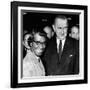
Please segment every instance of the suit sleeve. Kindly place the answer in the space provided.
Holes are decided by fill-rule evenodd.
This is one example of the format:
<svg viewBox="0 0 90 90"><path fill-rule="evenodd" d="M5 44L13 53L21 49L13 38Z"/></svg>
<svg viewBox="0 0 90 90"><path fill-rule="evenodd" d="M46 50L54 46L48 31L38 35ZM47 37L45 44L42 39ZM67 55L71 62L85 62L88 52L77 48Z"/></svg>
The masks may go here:
<svg viewBox="0 0 90 90"><path fill-rule="evenodd" d="M77 40L76 45L76 49L74 50L76 50L74 63L74 70L75 74L79 74L79 42Z"/></svg>

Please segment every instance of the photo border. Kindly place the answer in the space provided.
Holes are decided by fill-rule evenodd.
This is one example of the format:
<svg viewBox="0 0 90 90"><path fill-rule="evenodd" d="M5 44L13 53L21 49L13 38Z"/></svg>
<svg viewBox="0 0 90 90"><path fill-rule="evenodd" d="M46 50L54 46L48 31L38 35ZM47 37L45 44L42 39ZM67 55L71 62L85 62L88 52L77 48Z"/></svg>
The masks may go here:
<svg viewBox="0 0 90 90"><path fill-rule="evenodd" d="M75 84L87 83L87 78L88 80L87 73L87 62L88 64L87 57L87 6L79 5L75 5L59 4L55 4L43 3L27 2L21 2L13 1L15 2L11 2L11 86L12 88L21 87L26 87L41 86L45 86L60 85ZM66 81L68 80L62 81L56 81L42 82L26 83L18 83L18 8L19 6L26 7L37 7L48 8L46 7L50 8L67 9L72 9L83 10L84 12L84 79L82 80L70 80Z"/></svg>

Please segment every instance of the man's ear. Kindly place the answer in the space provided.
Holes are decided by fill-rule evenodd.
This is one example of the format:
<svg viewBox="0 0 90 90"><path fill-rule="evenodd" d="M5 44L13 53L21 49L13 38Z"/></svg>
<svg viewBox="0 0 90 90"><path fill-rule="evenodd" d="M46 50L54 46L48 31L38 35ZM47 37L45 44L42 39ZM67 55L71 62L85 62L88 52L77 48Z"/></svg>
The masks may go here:
<svg viewBox="0 0 90 90"><path fill-rule="evenodd" d="M53 24L52 27L55 33L55 26Z"/></svg>
<svg viewBox="0 0 90 90"><path fill-rule="evenodd" d="M52 36L54 36L54 30L52 33Z"/></svg>

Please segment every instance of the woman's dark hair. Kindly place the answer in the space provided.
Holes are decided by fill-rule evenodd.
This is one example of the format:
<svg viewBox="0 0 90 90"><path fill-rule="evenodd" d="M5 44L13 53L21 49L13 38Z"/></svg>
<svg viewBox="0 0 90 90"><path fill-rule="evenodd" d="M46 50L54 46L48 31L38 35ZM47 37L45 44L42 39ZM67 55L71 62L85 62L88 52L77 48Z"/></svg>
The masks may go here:
<svg viewBox="0 0 90 90"><path fill-rule="evenodd" d="M33 38L32 39L34 40L34 35L37 33L41 36L45 37L47 40L47 34L43 31L43 27L38 26L34 28L33 28L32 32L32 36Z"/></svg>
<svg viewBox="0 0 90 90"><path fill-rule="evenodd" d="M30 36L27 41L28 41L28 43L29 47L31 42L32 43L34 40L34 35L38 33L39 35L45 37L45 38L47 42L47 34L44 32L42 27L35 27L32 29L32 33L31 31Z"/></svg>

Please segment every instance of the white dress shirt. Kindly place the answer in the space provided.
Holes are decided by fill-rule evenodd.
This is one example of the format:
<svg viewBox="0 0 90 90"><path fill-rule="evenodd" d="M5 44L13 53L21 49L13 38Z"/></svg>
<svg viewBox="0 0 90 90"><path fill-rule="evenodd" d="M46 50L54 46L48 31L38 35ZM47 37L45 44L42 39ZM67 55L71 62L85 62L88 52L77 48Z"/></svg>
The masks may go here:
<svg viewBox="0 0 90 90"><path fill-rule="evenodd" d="M60 39L56 38L57 47L57 51L59 54L59 47ZM65 41L66 39L60 41L62 41L62 52L64 47Z"/></svg>

